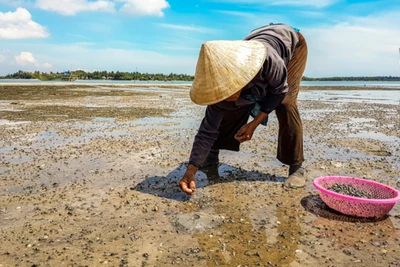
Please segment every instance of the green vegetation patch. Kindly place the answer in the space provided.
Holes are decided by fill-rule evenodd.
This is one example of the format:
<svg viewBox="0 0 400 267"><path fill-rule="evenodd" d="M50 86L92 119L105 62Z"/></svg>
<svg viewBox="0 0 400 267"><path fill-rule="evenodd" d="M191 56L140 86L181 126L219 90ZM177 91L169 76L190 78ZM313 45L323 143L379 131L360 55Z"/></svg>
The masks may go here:
<svg viewBox="0 0 400 267"><path fill-rule="evenodd" d="M45 100L68 99L75 98L93 96L91 97L114 96L127 96L150 95L155 95L155 93L138 92L123 90L100 90L92 91L97 88L93 86L76 85L60 86L23 86L9 85L0 86L0 100Z"/></svg>
<svg viewBox="0 0 400 267"><path fill-rule="evenodd" d="M17 112L13 111L0 111L0 117L4 119L16 121L63 121L76 119L81 120L90 120L95 117L112 118L123 121L127 121L147 117L155 117L166 116L172 112L172 109L145 108L130 107L128 108L102 107L98 108L88 107L77 107L67 106L49 105L47 106L40 106L24 107L22 111Z"/></svg>

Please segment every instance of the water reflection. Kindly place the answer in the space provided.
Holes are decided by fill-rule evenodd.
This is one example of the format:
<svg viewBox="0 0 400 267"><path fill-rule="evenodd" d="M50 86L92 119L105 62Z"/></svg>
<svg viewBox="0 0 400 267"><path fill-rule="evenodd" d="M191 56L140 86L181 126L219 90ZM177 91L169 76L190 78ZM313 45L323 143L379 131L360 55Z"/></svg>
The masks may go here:
<svg viewBox="0 0 400 267"><path fill-rule="evenodd" d="M336 90L312 90L308 91L300 91L298 100L314 100L331 102L346 103L367 103L384 104L399 105L400 101L400 96L397 90Z"/></svg>
<svg viewBox="0 0 400 267"><path fill-rule="evenodd" d="M180 212L173 221L174 227L179 222L177 229L182 234L190 235L195 238L199 247L197 253L201 252L199 256L199 266L253 266L259 264L273 266L280 266L290 264L295 260L301 235L301 224L302 220L299 211L303 209L300 204L300 198L305 194L305 190L285 191L282 187L283 178L274 175L253 171L249 171L224 164L198 172L196 179L198 189L194 197L189 197L179 191L178 182L185 172L187 163L182 163L165 177L151 177L131 188L141 192L179 201ZM287 194L281 198L276 202L276 194ZM223 218L220 224L215 222Z"/></svg>

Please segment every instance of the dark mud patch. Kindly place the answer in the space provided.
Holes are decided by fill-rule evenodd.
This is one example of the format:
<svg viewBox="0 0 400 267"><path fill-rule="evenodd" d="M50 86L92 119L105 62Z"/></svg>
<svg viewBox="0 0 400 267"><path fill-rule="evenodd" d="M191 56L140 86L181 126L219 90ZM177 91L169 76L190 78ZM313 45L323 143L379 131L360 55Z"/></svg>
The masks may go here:
<svg viewBox="0 0 400 267"><path fill-rule="evenodd" d="M106 89L98 90L98 88L94 86L77 85L61 86L32 86L0 85L0 100L12 100L16 101L27 100L39 100L43 101L48 100L64 100L76 98L86 97L123 96L131 96L150 95L146 92L139 92L119 90L108 90Z"/></svg>
<svg viewBox="0 0 400 267"><path fill-rule="evenodd" d="M45 106L26 106L23 111L16 112L10 111L0 111L0 114L3 119L18 121L62 121L75 119L84 120L90 120L97 117L108 118L113 118L124 121L152 116L166 116L173 111L169 109L145 108L130 107L128 108L102 107L80 107L47 105Z"/></svg>

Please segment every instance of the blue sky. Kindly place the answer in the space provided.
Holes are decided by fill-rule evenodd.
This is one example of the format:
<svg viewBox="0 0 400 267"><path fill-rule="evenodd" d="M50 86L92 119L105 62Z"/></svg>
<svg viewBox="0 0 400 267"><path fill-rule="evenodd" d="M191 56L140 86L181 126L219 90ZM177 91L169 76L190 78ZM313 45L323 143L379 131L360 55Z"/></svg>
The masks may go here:
<svg viewBox="0 0 400 267"><path fill-rule="evenodd" d="M400 76L399 56L400 38L400 1L390 0L370 1L346 0L182 0L4 0L0 0L0 75L14 72L18 70L62 71L67 69L104 70L136 71L158 73L179 73L194 74L199 50L203 41L223 39L233 40L242 39L253 29L272 22L282 22L299 28L308 41L309 57L305 75L310 77L391 75Z"/></svg>

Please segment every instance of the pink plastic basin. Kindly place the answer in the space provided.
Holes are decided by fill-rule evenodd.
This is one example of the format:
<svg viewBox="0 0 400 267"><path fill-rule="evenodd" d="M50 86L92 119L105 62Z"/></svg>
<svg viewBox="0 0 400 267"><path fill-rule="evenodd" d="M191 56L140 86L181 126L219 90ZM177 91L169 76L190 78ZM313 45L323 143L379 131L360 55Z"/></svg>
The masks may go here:
<svg viewBox="0 0 400 267"><path fill-rule="evenodd" d="M395 203L400 201L400 192L393 188L383 184L365 179L340 176L325 176L314 179L313 185L319 190L319 194L324 203L331 208L344 214L358 217L371 218L379 218L384 216L394 207ZM362 198L345 195L329 190L329 189L336 184L343 184L350 185L356 189L361 190L369 194L373 199Z"/></svg>

